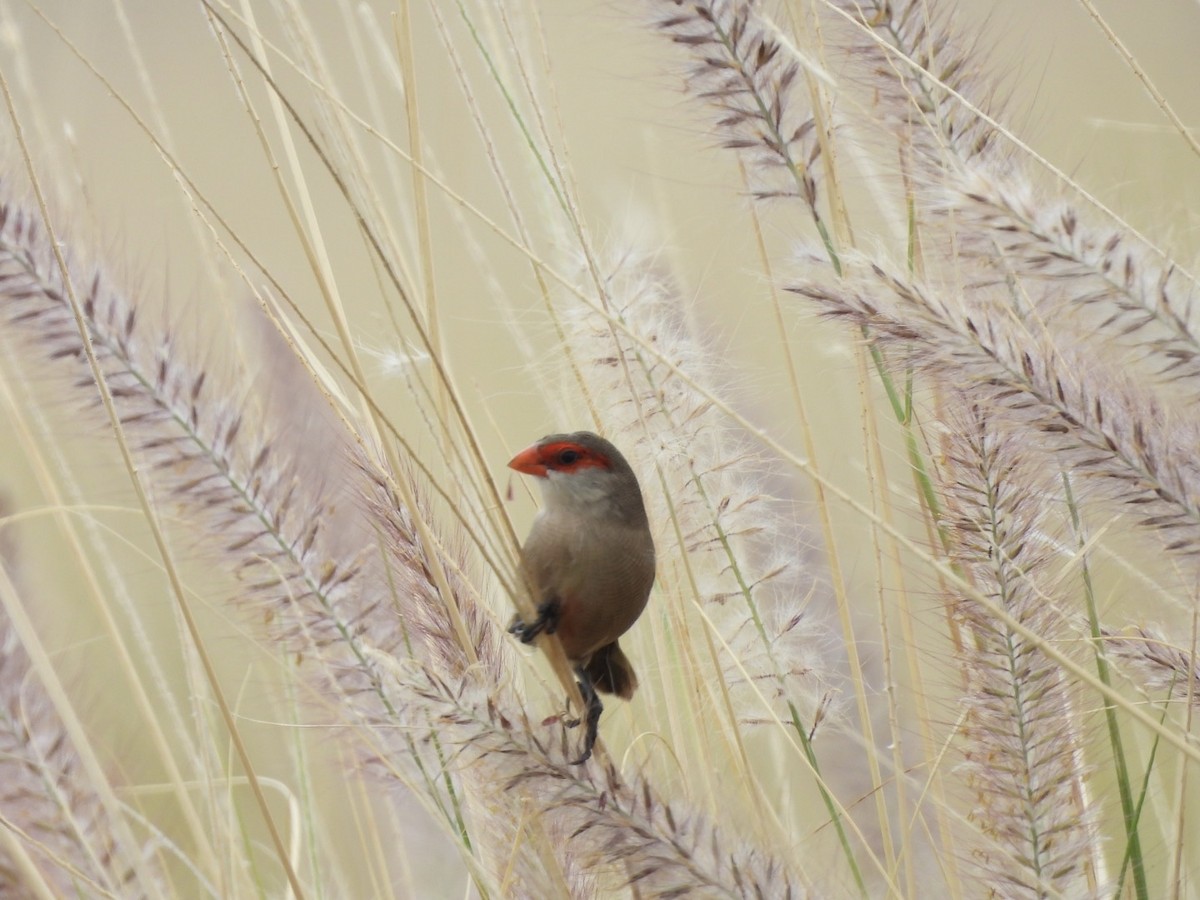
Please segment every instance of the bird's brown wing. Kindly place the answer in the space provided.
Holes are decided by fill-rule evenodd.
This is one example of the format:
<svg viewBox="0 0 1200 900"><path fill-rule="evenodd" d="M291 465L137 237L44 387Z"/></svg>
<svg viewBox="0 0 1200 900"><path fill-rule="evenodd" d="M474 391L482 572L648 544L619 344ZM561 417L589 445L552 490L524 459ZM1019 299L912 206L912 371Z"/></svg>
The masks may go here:
<svg viewBox="0 0 1200 900"><path fill-rule="evenodd" d="M654 548L643 530L617 524L581 528L577 521L565 520L551 513L538 517L522 551L522 565L537 594L536 603L557 602L559 608L558 635L569 658L576 663L586 664L592 655L624 634L644 609L654 578Z"/></svg>

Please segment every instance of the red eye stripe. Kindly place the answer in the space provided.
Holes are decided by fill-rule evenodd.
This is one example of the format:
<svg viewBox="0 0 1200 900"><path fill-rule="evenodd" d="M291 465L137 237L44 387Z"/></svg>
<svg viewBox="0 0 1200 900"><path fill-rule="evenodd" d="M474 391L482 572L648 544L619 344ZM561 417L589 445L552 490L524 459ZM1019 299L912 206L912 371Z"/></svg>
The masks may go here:
<svg viewBox="0 0 1200 900"><path fill-rule="evenodd" d="M540 460L547 468L563 472L573 472L589 468L611 469L610 459L603 454L573 442L555 442L538 447Z"/></svg>

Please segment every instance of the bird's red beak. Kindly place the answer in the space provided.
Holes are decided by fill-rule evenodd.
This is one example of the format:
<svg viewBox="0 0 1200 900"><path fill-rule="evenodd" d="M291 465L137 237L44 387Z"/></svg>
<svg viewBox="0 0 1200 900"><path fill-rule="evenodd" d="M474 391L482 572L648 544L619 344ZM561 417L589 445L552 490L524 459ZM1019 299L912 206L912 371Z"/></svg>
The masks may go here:
<svg viewBox="0 0 1200 900"><path fill-rule="evenodd" d="M542 461L540 450L537 444L534 444L519 453L509 461L508 467L522 473L539 477L547 477L548 468Z"/></svg>

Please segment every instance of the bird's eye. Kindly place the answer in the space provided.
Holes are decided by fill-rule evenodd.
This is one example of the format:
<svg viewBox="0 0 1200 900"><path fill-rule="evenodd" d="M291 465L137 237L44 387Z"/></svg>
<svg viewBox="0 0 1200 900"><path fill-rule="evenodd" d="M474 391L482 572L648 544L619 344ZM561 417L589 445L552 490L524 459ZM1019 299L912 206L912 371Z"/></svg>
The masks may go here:
<svg viewBox="0 0 1200 900"><path fill-rule="evenodd" d="M578 461L581 457L581 453L573 449L568 449L561 451L558 455L558 460L559 464L567 466L571 465Z"/></svg>

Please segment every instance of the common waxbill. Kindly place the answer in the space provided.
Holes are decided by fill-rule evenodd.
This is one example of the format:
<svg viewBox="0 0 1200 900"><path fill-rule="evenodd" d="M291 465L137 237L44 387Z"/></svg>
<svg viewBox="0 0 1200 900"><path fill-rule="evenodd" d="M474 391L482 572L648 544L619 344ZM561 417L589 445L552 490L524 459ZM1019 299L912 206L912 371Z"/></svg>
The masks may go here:
<svg viewBox="0 0 1200 900"><path fill-rule="evenodd" d="M580 764L590 758L603 706L596 691L631 699L638 682L631 664L616 643L644 611L655 576L655 550L638 481L627 460L610 442L589 431L545 436L510 460L509 468L537 477L544 501L521 551L521 570L537 604L538 618L530 624L516 618L509 630L527 644L543 633L557 635L575 671L586 706L586 734Z"/></svg>

